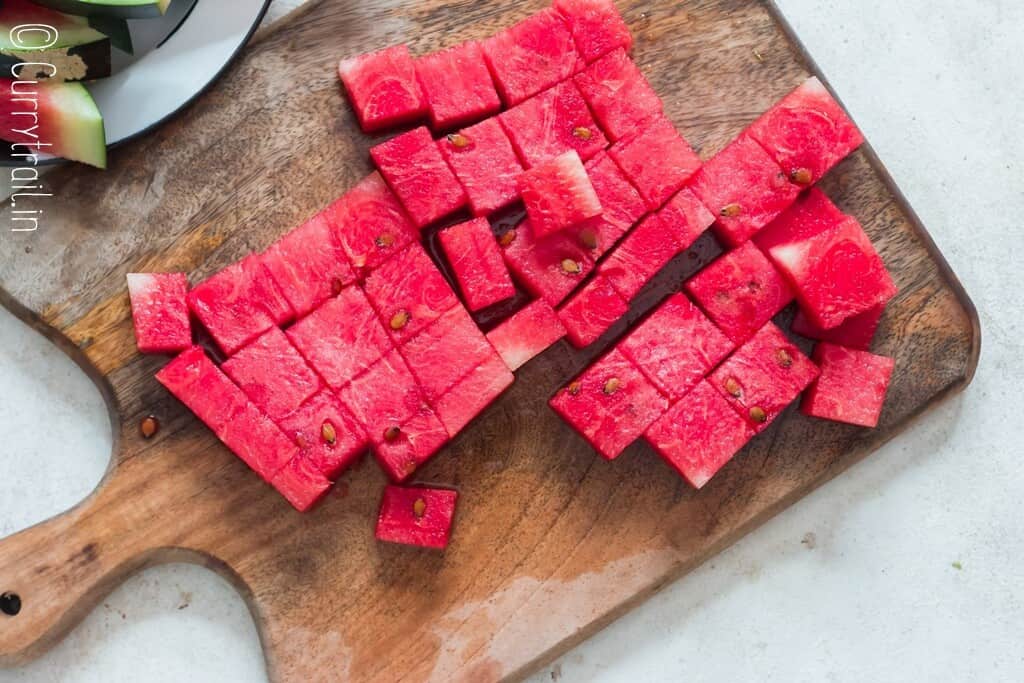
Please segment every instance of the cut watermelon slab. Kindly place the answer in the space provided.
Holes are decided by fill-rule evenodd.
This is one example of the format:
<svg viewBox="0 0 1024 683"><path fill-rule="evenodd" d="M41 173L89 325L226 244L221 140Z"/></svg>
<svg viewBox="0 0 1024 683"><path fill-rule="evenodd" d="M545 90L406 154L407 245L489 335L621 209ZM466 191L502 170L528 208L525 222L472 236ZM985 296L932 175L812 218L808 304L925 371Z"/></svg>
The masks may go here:
<svg viewBox="0 0 1024 683"><path fill-rule="evenodd" d="M706 381L701 381L646 430L645 437L663 459L691 484L698 489L704 486L755 434L754 430L737 414L723 397Z"/></svg>
<svg viewBox="0 0 1024 683"><path fill-rule="evenodd" d="M738 247L777 217L795 201L802 187L790 181L777 162L772 159L756 141L743 133L700 168L690 180L689 186L716 218L716 232L729 246Z"/></svg>
<svg viewBox="0 0 1024 683"><path fill-rule="evenodd" d="M528 219L499 238L506 264L523 286L533 295L543 299L553 306L557 306L566 296L582 282L593 268L594 262L584 247L566 233L558 233L538 240Z"/></svg>
<svg viewBox="0 0 1024 683"><path fill-rule="evenodd" d="M603 208L577 152L573 150L531 168L520 175L518 182L518 188L536 236L541 238L566 229L601 214Z"/></svg>
<svg viewBox="0 0 1024 683"><path fill-rule="evenodd" d="M300 448L310 468L332 482L365 452L368 439L362 426L337 396L325 388L314 395L296 410L279 421L281 428Z"/></svg>
<svg viewBox="0 0 1024 683"><path fill-rule="evenodd" d="M479 218L440 231L438 236L470 311L477 311L514 296L515 288L489 223L485 218Z"/></svg>
<svg viewBox="0 0 1024 683"><path fill-rule="evenodd" d="M419 119L427 113L427 104L422 94L416 74L415 63L406 45L397 45L378 51L342 60L338 67L339 76L347 91L362 129L369 132L402 125Z"/></svg>
<svg viewBox="0 0 1024 683"><path fill-rule="evenodd" d="M307 512L321 499L325 496L332 486L332 482L319 471L313 463L300 454L287 463L270 481L271 485L299 512Z"/></svg>
<svg viewBox="0 0 1024 683"><path fill-rule="evenodd" d="M607 277L599 275L589 282L562 307L558 311L558 315L567 332L568 338L576 348L584 348L595 341L628 311L628 300L622 297Z"/></svg>
<svg viewBox="0 0 1024 683"><path fill-rule="evenodd" d="M814 359L821 368L821 374L802 400L801 411L807 415L867 427L876 427L881 413L895 364L894 359L828 343L819 343L814 352Z"/></svg>
<svg viewBox="0 0 1024 683"><path fill-rule="evenodd" d="M392 349L362 374L338 392L338 396L363 426L372 443L376 444L385 440L385 435L402 426L411 417L422 409L426 403L413 375L399 352Z"/></svg>
<svg viewBox="0 0 1024 683"><path fill-rule="evenodd" d="M185 273L130 273L126 275L137 347L141 353L175 353L191 347L191 329L187 302L188 282Z"/></svg>
<svg viewBox="0 0 1024 683"><path fill-rule="evenodd" d="M678 293L671 296L643 322L632 330L617 346L663 394L674 400L680 399L734 349L734 345L684 294Z"/></svg>
<svg viewBox="0 0 1024 683"><path fill-rule="evenodd" d="M582 72L575 76L575 82L588 105L607 136L615 142L642 129L648 121L664 115L662 101L640 70L623 49L618 48L592 63Z"/></svg>
<svg viewBox="0 0 1024 683"><path fill-rule="evenodd" d="M510 371L517 370L566 335L565 327L550 304L542 299L537 299L508 318L487 334L487 339L494 347Z"/></svg>
<svg viewBox="0 0 1024 683"><path fill-rule="evenodd" d="M494 401L514 382L514 376L496 354L492 354L465 376L436 402L435 409L448 434L453 437L489 406Z"/></svg>
<svg viewBox="0 0 1024 683"><path fill-rule="evenodd" d="M602 214L583 222L574 231L578 234L579 243L588 250L590 256L595 260L611 249L640 219L646 212L645 203L636 189L609 155L602 151L584 165L602 207Z"/></svg>
<svg viewBox="0 0 1024 683"><path fill-rule="evenodd" d="M439 149L465 191L473 214L477 216L488 215L514 202L518 197L517 180L523 168L504 130L494 117L456 133L443 137L437 143Z"/></svg>
<svg viewBox="0 0 1024 683"><path fill-rule="evenodd" d="M414 337L405 342L400 351L411 369L428 403L435 406L438 399L474 368L486 360L495 356L495 352L483 334L476 326L464 308L456 305Z"/></svg>
<svg viewBox="0 0 1024 683"><path fill-rule="evenodd" d="M701 161L684 137L678 132L670 120L665 117L659 117L640 131L616 143L608 153L639 191L650 210L657 209L670 199L701 166Z"/></svg>
<svg viewBox="0 0 1024 683"><path fill-rule="evenodd" d="M535 166L574 149L582 159L587 160L606 147L608 142L593 118L577 87L570 81L565 81L521 103L501 114L498 118L521 160L527 168Z"/></svg>
<svg viewBox="0 0 1024 683"><path fill-rule="evenodd" d="M370 153L381 174L398 197L414 223L421 228L463 207L467 200L465 192L445 160L426 127L419 127L371 148Z"/></svg>
<svg viewBox="0 0 1024 683"><path fill-rule="evenodd" d="M668 402L632 363L618 350L613 349L550 399L550 406L576 430L606 459L614 459L668 409Z"/></svg>
<svg viewBox="0 0 1024 683"><path fill-rule="evenodd" d="M806 192L791 206L752 238L754 242L766 254L774 247L796 244L839 225L847 219L846 215L834 205L824 192L815 187Z"/></svg>
<svg viewBox="0 0 1024 683"><path fill-rule="evenodd" d="M12 79L0 79L0 138L13 143L12 150L15 154L39 152L38 143L46 143L45 152L68 159L85 163L101 168L106 168L106 143L103 119L90 94L81 83L71 82L38 83L30 87L24 84L15 87ZM34 106L37 117L26 116L26 102L18 101L29 96L37 101Z"/></svg>
<svg viewBox="0 0 1024 683"><path fill-rule="evenodd" d="M375 535L381 541L438 549L443 549L448 546L458 493L452 490L415 487L402 487L390 485L385 487L378 518Z"/></svg>
<svg viewBox="0 0 1024 683"><path fill-rule="evenodd" d="M374 452L378 463L392 481L400 482L407 478L421 465L429 460L449 439L449 434L435 412L423 403L414 414L399 425L395 425L374 441Z"/></svg>
<svg viewBox="0 0 1024 683"><path fill-rule="evenodd" d="M814 184L830 169L863 143L863 136L838 103L819 80L812 76L764 114L748 128L747 133L765 148L794 182L803 185Z"/></svg>
<svg viewBox="0 0 1024 683"><path fill-rule="evenodd" d="M476 122L500 110L501 102L484 59L480 44L474 40L420 57L415 63L416 73L429 108L432 127L439 131Z"/></svg>
<svg viewBox="0 0 1024 683"><path fill-rule="evenodd" d="M612 0L555 0L553 6L560 13L569 25L578 51L583 60L589 63L617 48L621 48L627 51L632 48L633 38L628 27Z"/></svg>
<svg viewBox="0 0 1024 683"><path fill-rule="evenodd" d="M793 300L794 296L792 288L759 249L750 242L718 258L686 283L685 288L721 330L737 344L743 343Z"/></svg>
<svg viewBox="0 0 1024 683"><path fill-rule="evenodd" d="M834 328L828 329L821 328L814 324L802 310L798 310L791 325L791 331L806 338L829 342L857 350L869 350L885 307L880 305L863 313L848 318L842 323Z"/></svg>
<svg viewBox="0 0 1024 683"><path fill-rule="evenodd" d="M498 33L482 43L485 59L504 102L509 106L513 106L542 91L566 79L576 71L579 60L570 30L559 14L552 8L547 8Z"/></svg>

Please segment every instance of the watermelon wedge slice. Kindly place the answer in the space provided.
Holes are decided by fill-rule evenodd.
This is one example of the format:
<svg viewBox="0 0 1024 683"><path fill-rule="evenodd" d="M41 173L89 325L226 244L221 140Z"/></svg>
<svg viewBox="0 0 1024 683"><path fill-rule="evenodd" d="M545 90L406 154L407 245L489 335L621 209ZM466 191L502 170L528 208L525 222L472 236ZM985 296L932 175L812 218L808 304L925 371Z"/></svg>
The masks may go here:
<svg viewBox="0 0 1024 683"><path fill-rule="evenodd" d="M473 214L477 216L488 215L514 202L518 197L517 180L523 168L504 130L496 118L490 118L457 133L446 136L437 141L439 149L465 191Z"/></svg>
<svg viewBox="0 0 1024 683"><path fill-rule="evenodd" d="M518 182L518 188L535 234L539 238L564 230L603 213L600 201L577 152L573 150L531 168L520 175Z"/></svg>
<svg viewBox="0 0 1024 683"><path fill-rule="evenodd" d="M127 283L131 305L137 348L142 353L174 353L185 350L192 345L190 322L187 301L188 282L185 273L128 273Z"/></svg>
<svg viewBox="0 0 1024 683"><path fill-rule="evenodd" d="M841 324L830 329L821 328L814 324L802 310L798 310L791 325L791 331L806 338L829 342L857 350L869 350L885 307L880 305L863 313L848 318Z"/></svg>
<svg viewBox="0 0 1024 683"><path fill-rule="evenodd" d="M111 72L111 42L108 36L92 27L88 19L61 13L25 0L5 0L0 7L0 67L22 80L42 80L51 78L61 81L80 81L109 77Z"/></svg>
<svg viewBox="0 0 1024 683"><path fill-rule="evenodd" d="M646 206L639 193L615 162L602 150L585 164L585 168L600 202L602 207L602 214L581 223L578 227L573 229L577 234L580 245L587 249L591 258L596 260L613 247L640 219L646 213Z"/></svg>
<svg viewBox="0 0 1024 683"><path fill-rule="evenodd" d="M378 540L387 542L438 549L443 549L448 546L458 493L453 490L388 485L385 489L379 512L375 535Z"/></svg>
<svg viewBox="0 0 1024 683"><path fill-rule="evenodd" d="M15 81L11 79L0 79L0 138L12 143L12 154L26 158L39 153L52 155L106 169L106 143L103 119L91 96L82 84L75 82L49 82Z"/></svg>
<svg viewBox="0 0 1024 683"><path fill-rule="evenodd" d="M332 482L365 452L368 439L362 426L340 400L330 390L325 388L314 395L297 409L279 421L281 428L302 450L302 457L312 469Z"/></svg>
<svg viewBox="0 0 1024 683"><path fill-rule="evenodd" d="M506 265L524 287L533 295L543 299L553 306L557 305L582 282L593 268L594 262L585 248L567 233L557 233L539 240L534 234L531 223L528 219L502 235L499 239Z"/></svg>
<svg viewBox="0 0 1024 683"><path fill-rule="evenodd" d="M589 282L566 303L557 313L566 330L568 338L576 348L584 348L595 341L628 311L629 301L622 297L609 279L599 273L594 279Z"/></svg>
<svg viewBox="0 0 1024 683"><path fill-rule="evenodd" d="M663 103L641 71L622 48L618 48L595 61L573 79L588 105L609 139L617 141L639 131L651 120L664 116Z"/></svg>
<svg viewBox="0 0 1024 683"><path fill-rule="evenodd" d="M659 117L638 132L619 140L608 152L641 194L649 210L656 210L669 200L701 166L701 160L667 117Z"/></svg>
<svg viewBox="0 0 1024 683"><path fill-rule="evenodd" d="M339 76L349 96L362 129L367 133L401 125L420 119L427 113L427 103L421 91L413 59L406 45L396 45L382 50L341 60L338 66Z"/></svg>
<svg viewBox="0 0 1024 683"><path fill-rule="evenodd" d="M511 316L487 334L487 339L495 348L509 370L515 371L566 335L566 330L553 308L544 299L537 299Z"/></svg>
<svg viewBox="0 0 1024 683"><path fill-rule="evenodd" d="M894 359L829 343L819 343L815 349L813 359L821 367L821 374L805 395L800 409L803 413L810 416L871 428L877 427L895 364Z"/></svg>
<svg viewBox="0 0 1024 683"><path fill-rule="evenodd" d="M501 102L484 59L480 44L474 40L459 45L425 55L415 61L416 74L429 108L432 128L438 131L474 123L500 110Z"/></svg>
<svg viewBox="0 0 1024 683"><path fill-rule="evenodd" d="M441 244L461 289L468 308L474 312L514 296L515 288L489 223L485 218L477 219L447 228L438 233Z"/></svg>
<svg viewBox="0 0 1024 683"><path fill-rule="evenodd" d="M621 48L627 51L632 48L633 38L628 27L612 0L555 0L553 6L564 18L570 27L578 51L583 60L589 63L617 48Z"/></svg>

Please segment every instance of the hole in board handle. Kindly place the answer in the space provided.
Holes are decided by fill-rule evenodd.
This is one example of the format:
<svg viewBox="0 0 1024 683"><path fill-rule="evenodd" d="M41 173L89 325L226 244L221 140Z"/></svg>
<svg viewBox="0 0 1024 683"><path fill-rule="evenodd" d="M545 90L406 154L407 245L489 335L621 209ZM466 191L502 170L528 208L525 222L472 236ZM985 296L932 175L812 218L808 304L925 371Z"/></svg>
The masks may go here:
<svg viewBox="0 0 1024 683"><path fill-rule="evenodd" d="M15 616L20 613L22 606L21 598L18 594L11 592L5 592L0 595L0 612L9 616Z"/></svg>

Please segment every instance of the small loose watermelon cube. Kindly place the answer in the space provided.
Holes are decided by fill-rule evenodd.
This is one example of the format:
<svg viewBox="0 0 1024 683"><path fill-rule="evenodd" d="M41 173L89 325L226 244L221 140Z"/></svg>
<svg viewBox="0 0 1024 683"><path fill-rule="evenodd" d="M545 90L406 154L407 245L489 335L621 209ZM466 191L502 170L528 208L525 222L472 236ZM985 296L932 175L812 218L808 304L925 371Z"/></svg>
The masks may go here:
<svg viewBox="0 0 1024 683"><path fill-rule="evenodd" d="M577 69L579 57L569 28L559 14L552 8L547 8L498 33L482 43L484 56L502 98L507 106L513 106L542 91L570 77Z"/></svg>
<svg viewBox="0 0 1024 683"><path fill-rule="evenodd" d="M737 414L723 397L706 381L698 381L695 387L678 401L646 430L645 437L660 456L695 488L702 488L755 434L754 430Z"/></svg>
<svg viewBox="0 0 1024 683"><path fill-rule="evenodd" d="M174 353L191 347L191 331L187 300L188 286L187 276L183 273L130 273L126 275L137 347L141 353Z"/></svg>
<svg viewBox="0 0 1024 683"><path fill-rule="evenodd" d="M585 70L575 76L574 80L584 98L607 137L614 141L627 137L643 128L651 120L664 116L663 103L646 78L624 49L618 48L590 64Z"/></svg>
<svg viewBox="0 0 1024 683"><path fill-rule="evenodd" d="M241 349L223 363L221 368L243 391L256 406L273 420L278 421L296 410L308 399L321 390L322 383L319 377L309 366L303 357L279 328L274 327Z"/></svg>
<svg viewBox="0 0 1024 683"><path fill-rule="evenodd" d="M774 247L798 243L836 226L845 221L848 217L836 207L824 192L815 187L800 195L797 201L753 237L754 243L766 254Z"/></svg>
<svg viewBox="0 0 1024 683"><path fill-rule="evenodd" d="M570 27L578 51L582 59L589 63L617 48L621 48L627 51L632 48L633 38L628 27L612 0L555 0L553 7L561 13Z"/></svg>
<svg viewBox="0 0 1024 683"><path fill-rule="evenodd" d="M468 41L455 46L425 55L415 61L416 73L429 108L432 127L439 131L474 123L500 110L501 102L484 59L480 44L475 41Z"/></svg>
<svg viewBox="0 0 1024 683"><path fill-rule="evenodd" d="M508 318L488 333L486 337L496 350L510 371L515 371L566 335L565 328L552 306L542 299L537 299Z"/></svg>
<svg viewBox="0 0 1024 683"><path fill-rule="evenodd" d="M760 250L750 242L721 256L698 273L685 284L686 289L720 329L737 344L743 343L794 299L793 289Z"/></svg>
<svg viewBox="0 0 1024 683"><path fill-rule="evenodd" d="M553 396L549 403L554 410L586 439L606 459L613 460L669 408L669 402L620 351L613 349Z"/></svg>
<svg viewBox="0 0 1024 683"><path fill-rule="evenodd" d="M805 186L815 183L830 169L863 143L863 136L838 103L819 80L812 76L765 113L748 128L747 134L761 144L771 157L781 165L785 173L795 182Z"/></svg>
<svg viewBox="0 0 1024 683"><path fill-rule="evenodd" d="M716 230L720 238L733 247L739 246L777 217L797 199L802 187L790 181L777 162L772 159L756 141L744 134L737 138L701 167L690 180L689 186L716 218Z"/></svg>
<svg viewBox="0 0 1024 683"><path fill-rule="evenodd" d="M423 403L414 414L399 424L391 426L374 440L374 452L378 463L392 481L400 482L406 479L421 465L428 461L449 439L449 434L433 409Z"/></svg>
<svg viewBox="0 0 1024 683"><path fill-rule="evenodd" d="M481 216L490 214L514 202L518 197L517 180L523 169L508 137L496 118L490 118L457 133L443 137L436 142L442 154L466 192L469 204L474 215Z"/></svg>
<svg viewBox="0 0 1024 683"><path fill-rule="evenodd" d="M371 148L370 153L381 174L398 197L414 224L421 228L450 214L465 206L467 198L464 190L445 160L426 127L418 127Z"/></svg>
<svg viewBox="0 0 1024 683"><path fill-rule="evenodd" d="M509 298L515 294L515 287L502 257L501 250L487 220L482 217L441 230L439 239L460 287L468 308L474 312Z"/></svg>
<svg viewBox="0 0 1024 683"><path fill-rule="evenodd" d="M331 488L332 482L317 469L304 455L300 454L294 458L276 473L269 483L299 512L305 512L311 509Z"/></svg>
<svg viewBox="0 0 1024 683"><path fill-rule="evenodd" d="M311 397L297 409L279 421L281 428L300 448L310 467L324 477L333 481L365 452L368 439L363 427L333 392L325 388Z"/></svg>
<svg viewBox="0 0 1024 683"><path fill-rule="evenodd" d="M448 546L458 493L452 490L387 485L384 490L375 533L377 540L428 548L443 549Z"/></svg>
<svg viewBox="0 0 1024 683"><path fill-rule="evenodd" d="M421 118L427 111L427 104L422 94L416 75L415 63L406 45L397 45L379 51L341 60L338 67L339 75L348 93L363 131L370 132L402 125Z"/></svg>
<svg viewBox="0 0 1024 683"><path fill-rule="evenodd" d="M628 311L629 301L622 297L607 277L598 274L558 310L558 316L566 330L568 338L576 348L583 348L594 342Z"/></svg>
<svg viewBox="0 0 1024 683"><path fill-rule="evenodd" d="M671 296L640 324L633 329L617 346L663 394L674 400L680 399L712 369L733 350L734 345L684 294L678 293Z"/></svg>
<svg viewBox="0 0 1024 683"><path fill-rule="evenodd" d="M379 359L363 373L337 392L338 396L363 427L372 443L377 444L385 439L385 435L394 429L399 428L427 405L424 397L413 375L405 361L397 350L392 350Z"/></svg>
<svg viewBox="0 0 1024 683"><path fill-rule="evenodd" d="M457 434L506 390L514 381L514 376L495 353L479 364L435 402L435 409L448 434L453 437Z"/></svg>
<svg viewBox="0 0 1024 683"><path fill-rule="evenodd" d="M638 131L614 144L608 153L639 191L648 209L654 210L660 207L682 188L686 182L701 166L701 160L667 117L661 116Z"/></svg>
<svg viewBox="0 0 1024 683"><path fill-rule="evenodd" d="M813 359L820 366L821 374L805 395L800 410L806 415L866 427L876 427L881 413L895 364L893 359L829 343L820 343L815 347Z"/></svg>
<svg viewBox="0 0 1024 683"><path fill-rule="evenodd" d="M881 258L857 220L851 217L839 225L801 242L776 246L769 249L769 256L793 284L802 309L816 326L827 329L834 328L849 318L866 312L886 303L897 293L897 289Z"/></svg>
<svg viewBox="0 0 1024 683"><path fill-rule="evenodd" d="M712 372L709 379L712 384L755 431L761 432L820 374L817 366L798 349L773 323L769 322L763 328Z"/></svg>
<svg viewBox="0 0 1024 683"><path fill-rule="evenodd" d="M841 324L830 329L821 328L814 324L802 310L798 311L791 324L791 330L795 333L810 339L829 342L857 350L869 350L885 308L882 304L863 313L848 318Z"/></svg>
<svg viewBox="0 0 1024 683"><path fill-rule="evenodd" d="M645 203L636 189L609 155L602 151L587 162L585 167L602 207L602 214L583 222L572 230L577 233L580 244L586 248L593 259L597 259L612 248L640 219L646 212Z"/></svg>
<svg viewBox="0 0 1024 683"><path fill-rule="evenodd" d="M535 236L530 221L527 219L498 238L506 264L522 285L534 296L542 298L552 306L556 306L574 289L582 282L593 268L594 262L583 246L567 233L559 233L540 239Z"/></svg>
<svg viewBox="0 0 1024 683"><path fill-rule="evenodd" d="M456 305L418 334L405 342L400 350L428 402L436 407L436 400L479 364L497 354L463 307Z"/></svg>
<svg viewBox="0 0 1024 683"><path fill-rule="evenodd" d="M518 188L536 236L541 238L553 233L559 232L601 214L603 208L578 154L573 150L541 164L535 166L521 174L518 181Z"/></svg>
<svg viewBox="0 0 1024 683"><path fill-rule="evenodd" d="M527 100L504 112L498 118L525 167L529 168L559 156L574 149L582 159L587 160L606 147L608 142L593 118L577 87L570 81L565 81Z"/></svg>

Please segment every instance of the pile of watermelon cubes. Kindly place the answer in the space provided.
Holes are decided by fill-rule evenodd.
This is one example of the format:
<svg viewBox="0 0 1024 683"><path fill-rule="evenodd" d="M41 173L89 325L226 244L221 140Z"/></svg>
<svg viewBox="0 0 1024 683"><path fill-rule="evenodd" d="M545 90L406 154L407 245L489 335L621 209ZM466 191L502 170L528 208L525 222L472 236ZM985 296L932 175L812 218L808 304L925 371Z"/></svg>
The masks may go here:
<svg viewBox="0 0 1024 683"><path fill-rule="evenodd" d="M404 44L342 60L337 70L363 130L407 129L370 149L375 170L341 197L263 251L228 266L190 289L184 274L131 274L128 279L139 351L178 354L156 377L250 467L301 512L312 507L363 452L372 451L388 479L377 527L378 539L435 548L447 545L457 497L452 490L401 485L513 383L513 372L565 336L577 348L592 344L623 316L646 283L709 229L727 249L550 400L551 406L608 460L642 436L693 485L700 488L754 436L766 429L805 389L804 414L862 426L877 425L894 362L867 351L887 303L897 290L861 224L838 209L814 184L863 141L858 130L818 80L810 77L705 163L666 116L662 101L629 55L634 38L611 0L557 0L549 7L483 41L471 41L415 58ZM808 358L772 320L795 300L799 309L792 331L822 342ZM484 333L473 314L518 300L527 302ZM497 229L496 213L518 204L526 217L512 229ZM192 339L196 323L215 344L217 361ZM436 262L423 245L435 233L444 261Z"/></svg>

